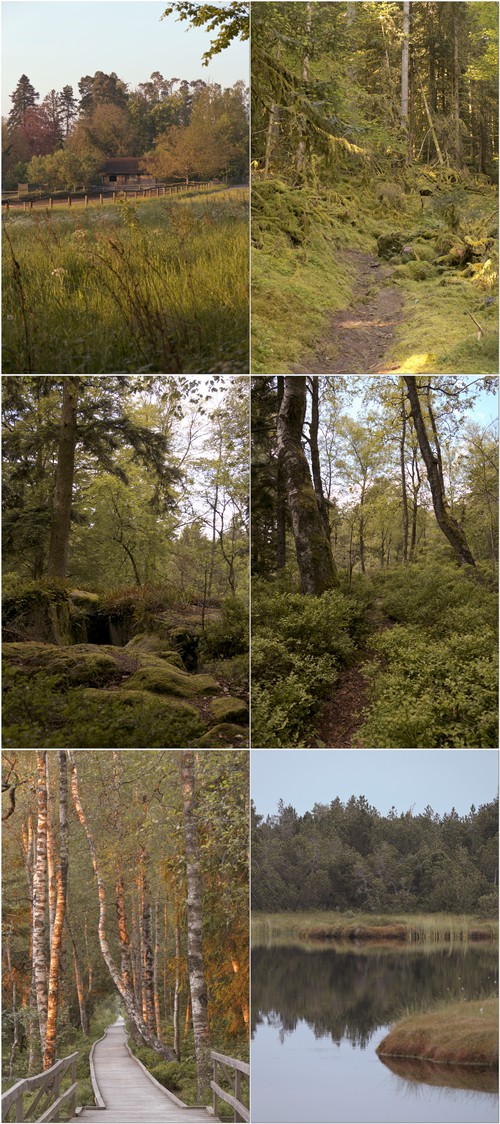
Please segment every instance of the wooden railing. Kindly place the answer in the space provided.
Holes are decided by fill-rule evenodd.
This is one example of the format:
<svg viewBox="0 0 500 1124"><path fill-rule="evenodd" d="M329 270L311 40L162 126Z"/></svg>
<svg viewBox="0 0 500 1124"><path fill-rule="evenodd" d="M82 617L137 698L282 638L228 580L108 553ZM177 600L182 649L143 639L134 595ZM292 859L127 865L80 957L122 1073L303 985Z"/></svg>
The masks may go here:
<svg viewBox="0 0 500 1124"><path fill-rule="evenodd" d="M69 1100L71 1116L75 1116L77 1083L76 1076L77 1051L56 1063L45 1072L20 1080L1 1096L2 1121L7 1121L9 1110L15 1105L15 1117L10 1119L23 1122L28 1118L33 1118L36 1112L37 1124L47 1121L59 1121L59 1108ZM60 1090L61 1080L70 1071L71 1085L61 1095ZM37 1088L38 1092L28 1107L24 1103L24 1096Z"/></svg>
<svg viewBox="0 0 500 1124"><path fill-rule="evenodd" d="M74 205L82 204L87 207L93 203L100 206L110 203L116 203L118 196L124 194L129 198L157 198L161 196L177 194L185 192L198 191L202 192L214 186L222 186L211 181L201 182L191 181L187 184L181 183L132 188L127 185L119 186L114 189L100 190L90 190L86 193L82 192L52 195L42 192L29 199L19 199L16 193L2 193L2 212L7 215L12 211L23 210L24 212L43 207L50 210L59 206L70 208Z"/></svg>
<svg viewBox="0 0 500 1124"><path fill-rule="evenodd" d="M250 1068L248 1064L237 1059L212 1051L211 1056L213 1064L213 1078L210 1083L213 1094L213 1107L214 1115L217 1116L217 1098L232 1106L234 1111L233 1120L249 1122L250 1118L249 1110L241 1100L241 1080L249 1080ZM219 1070L232 1089L232 1094L222 1088L218 1082L220 1078Z"/></svg>

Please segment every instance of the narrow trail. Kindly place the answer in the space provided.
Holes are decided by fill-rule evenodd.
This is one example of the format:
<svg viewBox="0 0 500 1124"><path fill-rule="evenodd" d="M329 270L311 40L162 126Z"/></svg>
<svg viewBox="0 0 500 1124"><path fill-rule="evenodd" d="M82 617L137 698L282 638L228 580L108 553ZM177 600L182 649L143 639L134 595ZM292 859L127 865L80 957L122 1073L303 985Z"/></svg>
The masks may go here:
<svg viewBox="0 0 500 1124"><path fill-rule="evenodd" d="M305 748L352 748L352 739L361 726L369 706L369 677L363 669L366 665L381 661L381 655L369 646L359 651L357 662L342 672L333 688L333 694L324 701L321 711L316 722L315 735ZM395 622L384 613L380 599L376 599L373 606L367 614L372 636L394 626Z"/></svg>
<svg viewBox="0 0 500 1124"><path fill-rule="evenodd" d="M335 312L332 316L327 336L320 342L316 358L307 368L307 373L330 373L347 374L384 373L387 368L384 358L393 339L395 330L402 318L403 298L398 288L389 283L393 271L391 266L382 262L374 255L368 252L349 250L344 256L357 272L351 307Z"/></svg>

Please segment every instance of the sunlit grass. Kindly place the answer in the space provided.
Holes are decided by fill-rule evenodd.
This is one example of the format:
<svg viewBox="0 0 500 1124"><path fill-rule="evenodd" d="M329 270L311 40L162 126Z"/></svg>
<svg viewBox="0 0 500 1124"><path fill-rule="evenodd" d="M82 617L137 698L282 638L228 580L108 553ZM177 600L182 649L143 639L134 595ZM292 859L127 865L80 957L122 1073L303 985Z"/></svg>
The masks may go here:
<svg viewBox="0 0 500 1124"><path fill-rule="evenodd" d="M498 998L474 1000L440 1004L429 1012L407 1015L393 1027L377 1048L377 1053L381 1055L427 1059L437 1063L496 1066L498 1062Z"/></svg>
<svg viewBox="0 0 500 1124"><path fill-rule="evenodd" d="M244 188L186 197L139 201L126 200L100 208L12 215L5 224L3 262L3 372L129 372L161 371L165 373L234 372L248 369L248 194Z"/></svg>

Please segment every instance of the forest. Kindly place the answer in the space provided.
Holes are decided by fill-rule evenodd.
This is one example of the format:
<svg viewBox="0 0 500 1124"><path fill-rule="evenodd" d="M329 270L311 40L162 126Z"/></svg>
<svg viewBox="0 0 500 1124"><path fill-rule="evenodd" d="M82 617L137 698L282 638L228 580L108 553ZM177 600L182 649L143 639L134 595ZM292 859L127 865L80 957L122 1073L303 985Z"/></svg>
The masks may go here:
<svg viewBox="0 0 500 1124"><path fill-rule="evenodd" d="M252 378L252 745L256 747L399 748L493 748L497 746L497 656L498 460L496 378L416 377L291 376Z"/></svg>
<svg viewBox="0 0 500 1124"><path fill-rule="evenodd" d="M120 1013L125 1017L133 1051L159 1082L192 1105L207 1095L210 1077L210 1049L217 1048L244 1060L248 1053L248 754L244 752L85 752L41 751L3 754L3 910L2 977L3 1025L2 1049L4 1090L20 1078L49 1068L56 1059L78 1050L78 1105L93 1104L88 1058L91 1045Z"/></svg>
<svg viewBox="0 0 500 1124"><path fill-rule="evenodd" d="M245 746L248 717L248 379L217 376L201 378L12 376L3 378L3 718L5 747L152 748Z"/></svg>
<svg viewBox="0 0 500 1124"><path fill-rule="evenodd" d="M229 88L215 82L166 77L157 69L134 87L111 69L81 76L77 94L70 83L41 96L26 73L21 74L11 95L11 110L3 121L3 370L7 372L156 372L169 373L239 372L248 370L248 156L249 148L246 73ZM234 33L226 27L211 40L207 29L207 56L222 52L234 37L248 38L248 11L246 5ZM183 20L183 4L170 6L157 30L168 46L168 18Z"/></svg>
<svg viewBox="0 0 500 1124"><path fill-rule="evenodd" d="M492 3L378 2L255 4L252 10L252 371L259 372L496 373L498 363L497 304L498 262L497 190L498 178L498 7Z"/></svg>
<svg viewBox="0 0 500 1124"><path fill-rule="evenodd" d="M418 816L392 808L385 817L362 796L353 796L344 803L337 797L329 803L319 802L302 816L280 800L276 814L265 819L252 809L252 910L265 912L331 910L344 913L351 910L361 914L396 913L408 914L433 913L467 914L491 920L498 913L498 799L476 809L473 805L466 816L459 816L454 808L441 817L429 806Z"/></svg>

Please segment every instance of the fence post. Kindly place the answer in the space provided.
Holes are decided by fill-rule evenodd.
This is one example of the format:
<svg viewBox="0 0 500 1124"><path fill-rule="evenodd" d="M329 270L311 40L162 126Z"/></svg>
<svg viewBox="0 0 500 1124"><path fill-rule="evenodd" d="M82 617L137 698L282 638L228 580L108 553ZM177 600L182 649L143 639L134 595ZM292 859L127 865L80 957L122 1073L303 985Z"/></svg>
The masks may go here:
<svg viewBox="0 0 500 1124"><path fill-rule="evenodd" d="M77 1059L76 1057L72 1059L71 1068L71 1082L73 1085L76 1081L76 1065ZM76 1108L76 1088L72 1095L70 1105L71 1117L75 1116Z"/></svg>
<svg viewBox="0 0 500 1124"><path fill-rule="evenodd" d="M68 208L72 207L71 206L71 195L68 195L67 199L68 203Z"/></svg>
<svg viewBox="0 0 500 1124"><path fill-rule="evenodd" d="M88 207L88 196L86 193L84 196L84 201L85 207Z"/></svg>
<svg viewBox="0 0 500 1124"><path fill-rule="evenodd" d="M215 1089L213 1091L213 1112L215 1118L217 1115L217 1095ZM213 1081L215 1085L217 1082L217 1063L216 1059L213 1059Z"/></svg>
<svg viewBox="0 0 500 1124"><path fill-rule="evenodd" d="M234 1095L237 1100L241 1102L241 1072L235 1067L235 1076L233 1090L234 1088ZM235 1107L234 1112L233 1120L237 1122L239 1115Z"/></svg>
<svg viewBox="0 0 500 1124"><path fill-rule="evenodd" d="M113 190L112 195L112 200L114 204L116 201L116 192L117 191Z"/></svg>

